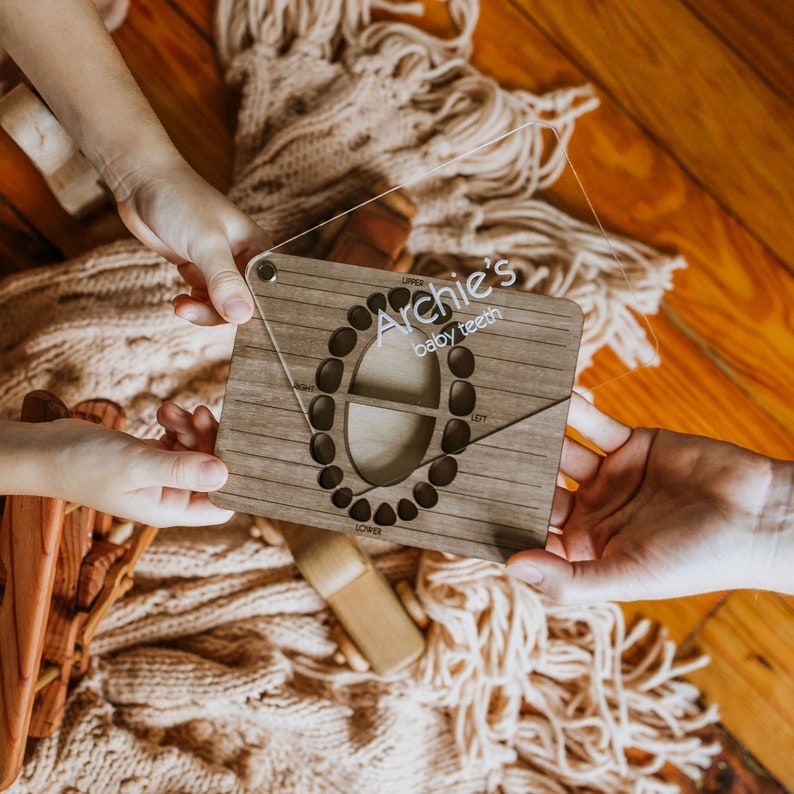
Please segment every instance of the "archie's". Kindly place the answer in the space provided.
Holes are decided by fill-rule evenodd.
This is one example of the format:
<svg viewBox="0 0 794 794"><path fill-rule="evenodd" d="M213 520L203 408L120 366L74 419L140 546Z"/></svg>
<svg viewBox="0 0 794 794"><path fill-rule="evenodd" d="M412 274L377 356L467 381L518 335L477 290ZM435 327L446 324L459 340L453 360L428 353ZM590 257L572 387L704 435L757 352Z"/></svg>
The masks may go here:
<svg viewBox="0 0 794 794"><path fill-rule="evenodd" d="M456 279L452 285L444 285L439 287L433 283L429 283L429 292L422 295L415 300L399 309L402 324L381 309L378 313L378 328L377 345L381 347L383 331L393 327L405 334L411 333L414 329L410 318L423 325L434 324L449 314L449 308L442 302L446 297L459 311L461 304L470 305L470 299L482 300L488 297L494 288L491 284L482 284L488 274L484 271L478 271L468 275L464 283ZM494 266L494 272L505 279L498 286L511 286L516 280L516 273L508 267L508 260L498 260ZM459 323L461 333L465 336L484 326L468 327L477 321L469 321L465 324ZM428 347L439 335L435 333L429 342L414 347ZM486 256L485 261L486 270L491 269L491 261ZM495 322L492 315L487 315L487 323ZM432 350L445 345L433 345ZM454 344L456 340L450 340L450 344Z"/></svg>

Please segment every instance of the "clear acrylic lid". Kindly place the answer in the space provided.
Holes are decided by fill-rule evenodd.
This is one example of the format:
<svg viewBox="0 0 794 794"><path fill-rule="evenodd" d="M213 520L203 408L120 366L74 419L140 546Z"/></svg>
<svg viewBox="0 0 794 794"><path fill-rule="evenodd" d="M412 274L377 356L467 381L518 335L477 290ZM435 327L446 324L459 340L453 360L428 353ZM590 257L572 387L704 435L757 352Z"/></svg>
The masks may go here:
<svg viewBox="0 0 794 794"><path fill-rule="evenodd" d="M226 487L211 498L224 507L275 519L503 562L516 551L545 545L571 391L577 371L585 316L593 316L593 293L581 273L606 261L630 295L633 286L582 190L582 203L592 217L577 220L533 191L517 187L514 197L489 199L481 181L474 201L467 191L467 166L476 160L504 160L504 146L526 145L526 136L556 136L552 127L534 122L400 182L351 201L351 206L251 260L245 274L260 314L238 330L216 450L231 471ZM562 169L582 189L558 139L555 180ZM412 259L398 257L404 243Z"/></svg>

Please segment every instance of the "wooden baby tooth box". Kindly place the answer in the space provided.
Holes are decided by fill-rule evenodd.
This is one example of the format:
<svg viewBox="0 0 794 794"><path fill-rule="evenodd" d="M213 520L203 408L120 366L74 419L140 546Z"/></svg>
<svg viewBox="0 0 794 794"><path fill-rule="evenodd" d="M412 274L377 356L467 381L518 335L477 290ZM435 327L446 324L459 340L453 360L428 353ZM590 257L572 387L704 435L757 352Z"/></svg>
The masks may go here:
<svg viewBox="0 0 794 794"><path fill-rule="evenodd" d="M442 278L380 270L337 262L277 252L262 254L249 263L246 275L260 314L238 330L216 449L231 471L226 486L210 498L221 507L346 533L502 562L517 551L545 545L583 322L580 306L569 300L532 294L513 287L519 279L507 258L485 258L479 269Z"/></svg>

